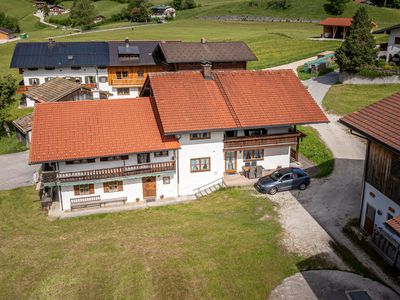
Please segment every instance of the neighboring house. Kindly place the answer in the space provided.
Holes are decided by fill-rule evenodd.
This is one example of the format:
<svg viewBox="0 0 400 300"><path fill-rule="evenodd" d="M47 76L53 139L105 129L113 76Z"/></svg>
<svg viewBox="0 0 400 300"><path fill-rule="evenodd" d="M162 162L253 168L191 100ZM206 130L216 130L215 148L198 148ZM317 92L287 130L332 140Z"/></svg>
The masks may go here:
<svg viewBox="0 0 400 300"><path fill-rule="evenodd" d="M78 82L90 85L99 90L110 93L110 98L130 98L137 97L149 72L171 71L193 69L201 70L201 62L207 61L213 63L213 69L245 69L248 61L257 60L255 56L245 43L239 42L232 42L208 43L204 40L200 43L167 42L151 41L130 41L90 42L56 42L50 38L49 43L17 43L11 62L10 68L18 68L23 77L23 81L18 93L24 92L34 85L42 84L50 78L56 77L73 78Z"/></svg>
<svg viewBox="0 0 400 300"><path fill-rule="evenodd" d="M153 54L154 51L160 42L156 41L137 41L131 42L127 39L123 41L108 42L109 51L108 74L108 89L116 98L130 98L138 96L146 78L149 72L159 72L165 69L158 63Z"/></svg>
<svg viewBox="0 0 400 300"><path fill-rule="evenodd" d="M352 23L352 18L327 18L318 24L323 26L323 34L322 32L321 38L335 39L345 39L349 29ZM377 27L377 24L374 22L372 22L373 29Z"/></svg>
<svg viewBox="0 0 400 300"><path fill-rule="evenodd" d="M388 42L380 45L380 50L381 50L378 57L386 59L386 62L396 62L398 65L400 62L400 24L399 24L379 30L373 32L373 34L387 34L389 35Z"/></svg>
<svg viewBox="0 0 400 300"><path fill-rule="evenodd" d="M94 24L100 23L105 21L106 19L104 16L100 15L98 16L96 16L93 21Z"/></svg>
<svg viewBox="0 0 400 300"><path fill-rule="evenodd" d="M5 40L9 40L14 38L15 36L13 31L9 29L0 27L0 41L3 40L3 41Z"/></svg>
<svg viewBox="0 0 400 300"><path fill-rule="evenodd" d="M53 16L63 14L66 12L64 8L62 6L58 5L48 5L49 11L48 15L51 16Z"/></svg>
<svg viewBox="0 0 400 300"><path fill-rule="evenodd" d="M207 62L212 64L213 69L246 69L248 61L256 61L257 58L247 45L243 42L209 42L203 37L200 42L161 42L156 50L157 56L161 59L161 63L167 71L200 70L202 63Z"/></svg>
<svg viewBox="0 0 400 300"><path fill-rule="evenodd" d="M31 142L32 124L32 113L25 116L23 116L13 121L13 124L16 130L16 136L19 141L20 141L28 147L29 147Z"/></svg>
<svg viewBox="0 0 400 300"><path fill-rule="evenodd" d="M47 5L46 1L35 1L35 5L37 10L42 10L44 7L45 6Z"/></svg>
<svg viewBox="0 0 400 300"><path fill-rule="evenodd" d="M393 265L400 269L400 171L400 92L343 118L339 121L367 140L367 147L363 180L362 201L360 215L360 227L370 236L373 243L381 254Z"/></svg>
<svg viewBox="0 0 400 300"><path fill-rule="evenodd" d="M39 104L35 106L33 133L30 157L30 164L42 164L43 202L48 203L59 199L62 211L84 206L111 202L141 203L145 201L159 201L165 198L191 195L222 181L227 174L240 173L243 166L261 166L266 169L274 169L289 166L291 159L304 135L296 129L297 125L328 122L327 118L295 75L292 70L268 71L212 71L210 65L203 65L203 71L169 72L150 73L140 98Z"/></svg>
<svg viewBox="0 0 400 300"><path fill-rule="evenodd" d="M46 82L40 85L33 87L29 90L23 94L22 101L23 106L32 107L37 103L49 102L66 101L72 101L89 99L93 99L93 94L91 90L82 86L81 84L68 79L58 77L50 79Z"/></svg>
<svg viewBox="0 0 400 300"><path fill-rule="evenodd" d="M109 91L107 66L109 62L109 57L108 44L105 42L59 42L49 39L49 42L40 43L36 42L32 43L17 43L15 48L10 67L13 68L18 68L23 77L23 83L20 87L19 92L22 93L36 85L40 85L53 78L60 77L71 79L79 83L88 84L99 90L105 91Z"/></svg>
<svg viewBox="0 0 400 300"><path fill-rule="evenodd" d="M151 19L155 19L158 18L163 20L166 19L174 19L176 16L176 10L170 6L166 5L159 5L157 6L152 6L151 9L152 12L150 17Z"/></svg>

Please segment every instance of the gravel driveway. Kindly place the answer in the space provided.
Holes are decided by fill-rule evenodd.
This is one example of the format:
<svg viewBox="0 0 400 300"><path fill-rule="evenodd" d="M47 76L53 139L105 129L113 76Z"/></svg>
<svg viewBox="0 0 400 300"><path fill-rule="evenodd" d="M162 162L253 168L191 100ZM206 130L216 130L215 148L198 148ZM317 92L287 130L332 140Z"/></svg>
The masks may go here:
<svg viewBox="0 0 400 300"><path fill-rule="evenodd" d="M24 186L28 186L33 184L33 174L39 169L38 165L28 166L29 151L24 152L14 153L12 154L0 155L0 190L6 190Z"/></svg>

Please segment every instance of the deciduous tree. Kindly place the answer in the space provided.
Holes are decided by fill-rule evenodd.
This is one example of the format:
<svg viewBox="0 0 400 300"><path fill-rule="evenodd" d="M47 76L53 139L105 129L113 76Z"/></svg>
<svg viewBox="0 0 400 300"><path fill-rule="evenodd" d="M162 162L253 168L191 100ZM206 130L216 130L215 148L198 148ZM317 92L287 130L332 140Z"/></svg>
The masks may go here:
<svg viewBox="0 0 400 300"><path fill-rule="evenodd" d="M9 116L9 112L10 108L15 101L14 97L18 86L17 81L12 75L6 75L0 78L0 120L5 131L7 135L10 135L10 130L7 123L7 119Z"/></svg>
<svg viewBox="0 0 400 300"><path fill-rule="evenodd" d="M70 16L71 21L73 26L80 26L83 28L89 28L93 25L93 21L96 15L96 13L94 5L92 1L90 0L74 0L73 5L71 9Z"/></svg>
<svg viewBox="0 0 400 300"><path fill-rule="evenodd" d="M337 15L342 15L344 11L349 0L328 0L328 3L324 4L324 8L325 10L328 14Z"/></svg>

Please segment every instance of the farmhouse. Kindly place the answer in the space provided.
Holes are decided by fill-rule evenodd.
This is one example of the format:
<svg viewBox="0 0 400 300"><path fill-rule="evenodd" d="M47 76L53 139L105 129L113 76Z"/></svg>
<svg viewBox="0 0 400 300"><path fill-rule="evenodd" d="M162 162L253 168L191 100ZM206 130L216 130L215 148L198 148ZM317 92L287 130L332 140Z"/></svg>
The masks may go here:
<svg viewBox="0 0 400 300"><path fill-rule="evenodd" d="M360 226L365 233L369 235L372 242L385 259L398 268L400 268L400 260L399 256L400 246L400 130L400 92L377 102L357 112L351 114L341 119L342 123L367 140L367 148L363 183L362 204L360 214Z"/></svg>
<svg viewBox="0 0 400 300"><path fill-rule="evenodd" d="M211 65L205 64L202 71L168 72L150 73L139 98L55 103L40 103L35 106L30 160L30 164L42 164L42 202L45 206L59 200L61 210L65 211L90 206L103 206L116 202L132 205L195 194L221 183L228 174L239 173L246 166L274 169L289 166L292 154L296 151L299 141L304 135L296 129L296 125L329 121L292 71L212 71Z"/></svg>
<svg viewBox="0 0 400 300"><path fill-rule="evenodd" d="M159 5L155 6L152 6L151 9L151 13L152 11L150 18L153 19L159 18L160 19L174 19L176 16L176 11L173 7L166 5Z"/></svg>
<svg viewBox="0 0 400 300"><path fill-rule="evenodd" d="M54 4L50 4L49 6L48 4L49 12L49 16L53 16L62 14L66 12L64 8L62 6Z"/></svg>
<svg viewBox="0 0 400 300"><path fill-rule="evenodd" d="M386 43L380 44L380 50L379 57L382 58L386 59L386 62L395 62L400 65L400 24L398 24L396 25L379 30L373 32L373 34L387 34L389 35L388 42Z"/></svg>
<svg viewBox="0 0 400 300"><path fill-rule="evenodd" d="M93 94L91 90L83 86L79 83L74 81L74 79L66 79L58 77L54 78L47 78L48 81L36 87L36 83L31 79L32 88L24 93L22 99L22 105L29 107L33 107L35 103L51 102L60 101L72 101L89 99L93 99Z"/></svg>
<svg viewBox="0 0 400 300"><path fill-rule="evenodd" d="M149 72L153 72L201 69L201 61L212 61L214 69L245 69L248 61L257 59L245 43L237 42L208 43L204 41L197 43L170 42L150 41L130 41L90 42L56 42L50 38L49 43L17 43L11 63L11 68L18 68L23 77L23 81L18 91L24 92L34 85L41 84L54 77L72 78L77 82L91 86L95 89L110 93L110 98L130 98L137 97ZM171 47L166 46L171 43Z"/></svg>
<svg viewBox="0 0 400 300"><path fill-rule="evenodd" d="M0 41L3 40L9 40L15 37L14 32L12 30L5 28L0 27Z"/></svg>

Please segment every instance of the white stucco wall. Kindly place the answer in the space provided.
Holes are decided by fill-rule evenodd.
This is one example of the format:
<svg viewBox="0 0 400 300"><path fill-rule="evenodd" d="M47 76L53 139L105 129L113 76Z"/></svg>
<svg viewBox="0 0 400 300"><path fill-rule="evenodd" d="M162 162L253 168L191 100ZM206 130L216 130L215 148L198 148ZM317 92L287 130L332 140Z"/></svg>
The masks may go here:
<svg viewBox="0 0 400 300"><path fill-rule="evenodd" d="M211 139L201 140L190 140L189 134L182 135L180 140L181 148L179 151L179 191L180 195L190 195L194 194L194 189L198 188L211 182L222 178L224 174L224 161L223 142L224 132L211 132ZM196 158L203 158L205 157L210 157L210 164L211 168L210 171L192 173L190 167L190 160Z"/></svg>
<svg viewBox="0 0 400 300"><path fill-rule="evenodd" d="M395 38L400 38L400 28L395 29L391 30L391 33L389 37L388 42L387 56L389 59L389 55L393 55L400 52L400 44L395 44Z"/></svg>
<svg viewBox="0 0 400 300"><path fill-rule="evenodd" d="M368 204L376 209L375 218L375 224L379 227L385 229L384 223L387 221L387 215L388 213L395 217L400 214L400 206L390 199L383 194L378 190L368 183L365 183L364 197L364 201L362 209L361 218L361 222L362 226L364 225L367 206ZM400 242L400 238L393 234L389 231L385 230L390 236L397 241ZM394 212L389 211L389 207L393 208ZM369 193L372 193L376 196L374 197Z"/></svg>
<svg viewBox="0 0 400 300"><path fill-rule="evenodd" d="M130 92L129 95L118 95L116 87L110 87L109 85L108 90L108 91L112 93L112 97L111 95L110 99L114 99L116 98L121 99L131 98L135 98L139 96L139 88L135 87L131 87L129 88Z"/></svg>
<svg viewBox="0 0 400 300"><path fill-rule="evenodd" d="M92 196L100 196L102 200L124 197L127 197L127 203L135 203L137 198L141 201L143 201L143 195L142 178L135 178L133 179L127 179L123 180L123 191L118 192L104 193L103 182L94 183L94 194L78 196L74 195L74 185L63 186L59 187L61 192L61 197L62 205L59 207L63 210L71 210L70 199L72 198L76 198ZM161 195L165 197L163 198L176 197L177 195L177 185L176 174L171 174L167 175L161 175L156 177L156 199L159 200ZM163 184L163 177L170 177L170 184ZM114 181L113 179L104 181Z"/></svg>
<svg viewBox="0 0 400 300"><path fill-rule="evenodd" d="M280 147L269 147L264 149L264 155L263 160L256 160L258 166L262 166L264 169L271 170L277 169L279 167L284 168L290 166L290 146L284 146ZM237 151L237 172L242 171L242 167L245 165L245 161L243 159L243 151Z"/></svg>

